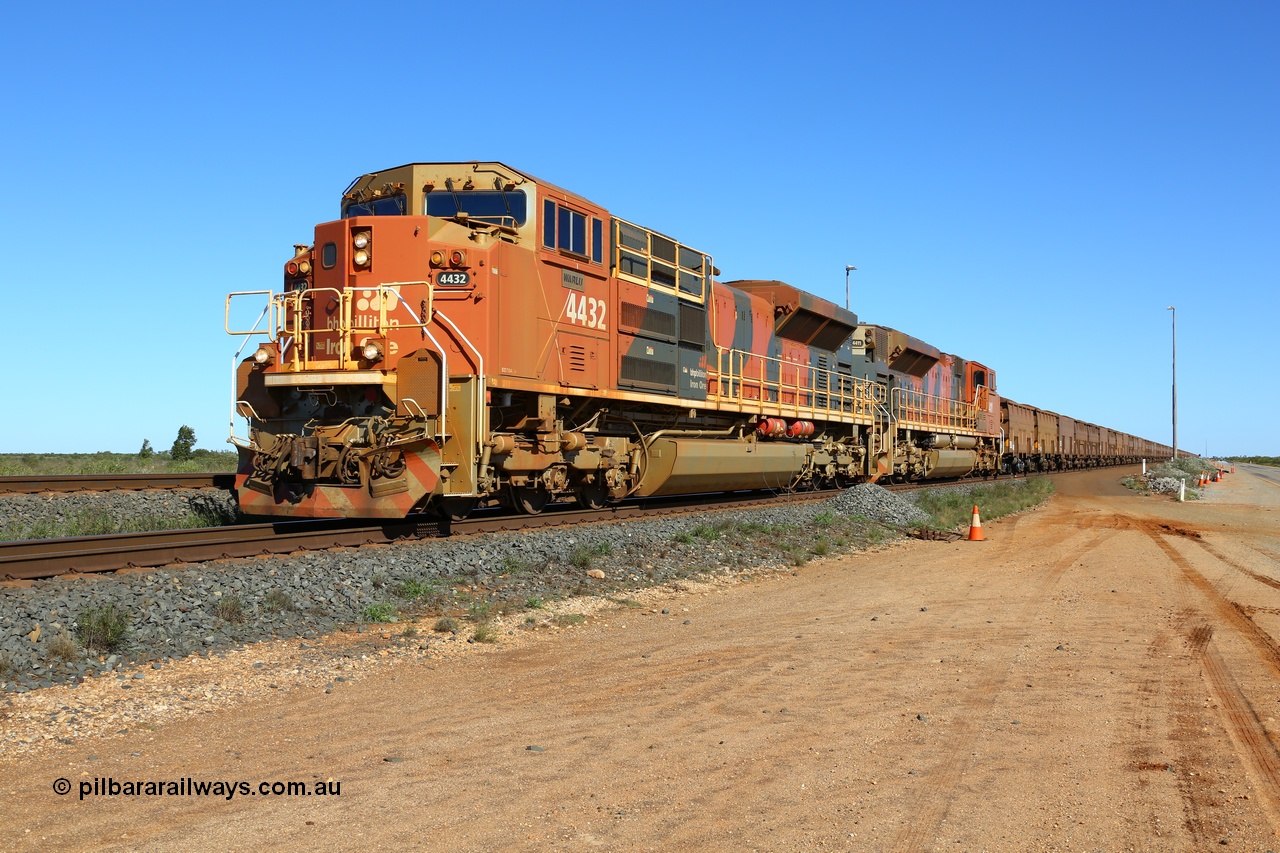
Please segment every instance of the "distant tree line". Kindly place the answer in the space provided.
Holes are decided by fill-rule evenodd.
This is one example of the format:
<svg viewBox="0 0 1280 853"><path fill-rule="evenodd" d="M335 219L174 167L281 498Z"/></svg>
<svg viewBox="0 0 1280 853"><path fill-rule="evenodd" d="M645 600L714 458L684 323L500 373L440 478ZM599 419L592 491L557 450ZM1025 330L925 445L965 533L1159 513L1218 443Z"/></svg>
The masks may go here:
<svg viewBox="0 0 1280 853"><path fill-rule="evenodd" d="M1241 463L1247 463L1280 467L1280 457L1268 456L1230 456L1225 458L1229 461Z"/></svg>

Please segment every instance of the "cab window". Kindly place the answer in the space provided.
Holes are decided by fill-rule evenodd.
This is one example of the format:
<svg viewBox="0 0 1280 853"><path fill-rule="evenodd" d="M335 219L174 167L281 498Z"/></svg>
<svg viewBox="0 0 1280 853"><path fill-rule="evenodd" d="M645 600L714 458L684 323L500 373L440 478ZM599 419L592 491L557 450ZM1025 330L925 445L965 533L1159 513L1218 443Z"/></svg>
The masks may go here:
<svg viewBox="0 0 1280 853"><path fill-rule="evenodd" d="M406 209L404 195L396 195L390 197L355 203L348 203L343 210L343 219L360 216L381 215L405 215Z"/></svg>

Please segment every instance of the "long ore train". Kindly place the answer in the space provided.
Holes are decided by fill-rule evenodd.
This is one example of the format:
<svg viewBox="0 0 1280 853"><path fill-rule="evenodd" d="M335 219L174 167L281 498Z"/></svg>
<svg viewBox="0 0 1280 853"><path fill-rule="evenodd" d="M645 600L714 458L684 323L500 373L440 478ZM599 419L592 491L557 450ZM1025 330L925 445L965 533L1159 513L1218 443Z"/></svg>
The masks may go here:
<svg viewBox="0 0 1280 853"><path fill-rule="evenodd" d="M282 292L234 293L227 298L228 322L235 298L268 299L260 324L231 334L267 334L268 340L236 368L234 406L249 421L248 439L231 436L239 451L238 496L243 511L258 515L398 517L430 509L456 519L493 500L530 514L561 500L596 508L628 497L970 476L1115 464L1168 455L1168 447L999 397L991 367L938 349L896 329L860 322L854 313L781 281L720 281L710 254L618 217L584 198L497 162L412 163L359 177L342 194L340 219L316 225L313 245L299 245L285 266Z"/></svg>

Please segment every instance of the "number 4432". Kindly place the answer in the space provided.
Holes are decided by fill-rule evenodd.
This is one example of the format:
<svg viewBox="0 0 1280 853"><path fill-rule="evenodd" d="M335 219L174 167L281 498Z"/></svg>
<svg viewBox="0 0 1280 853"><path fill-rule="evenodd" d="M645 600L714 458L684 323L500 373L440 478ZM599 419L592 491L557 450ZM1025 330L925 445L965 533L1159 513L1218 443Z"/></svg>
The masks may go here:
<svg viewBox="0 0 1280 853"><path fill-rule="evenodd" d="M581 296L570 290L565 308L565 315L568 321L583 325L589 328L603 330L607 329L605 320L606 310L606 302L585 295Z"/></svg>

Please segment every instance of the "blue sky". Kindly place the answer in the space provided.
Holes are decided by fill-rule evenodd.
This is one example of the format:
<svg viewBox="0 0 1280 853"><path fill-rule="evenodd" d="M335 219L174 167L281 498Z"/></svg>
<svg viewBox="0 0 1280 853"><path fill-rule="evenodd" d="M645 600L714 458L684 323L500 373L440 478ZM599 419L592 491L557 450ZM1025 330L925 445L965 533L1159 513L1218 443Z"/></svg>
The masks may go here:
<svg viewBox="0 0 1280 853"><path fill-rule="evenodd" d="M990 364L1005 396L1167 443L1170 435L1170 303L1178 307L1179 445L1200 453L1280 455L1280 404L1269 378L1280 298L1277 273L1280 225L1280 5L1272 3L757 3L495 4L55 4L27 9L0 51L0 172L15 198L0 214L12 253L0 273L11 340L0 418L0 452L136 450L144 438L167 448L182 423L194 426L201 447L221 449L228 430L231 358L240 341L223 334L223 296L233 290L279 288L281 266L316 223L337 217L339 194L355 175L411 161L497 159L588 197L617 213L712 253L725 278L778 278L842 303L845 263L855 264L853 307L863 320L895 326L950 352Z"/></svg>

